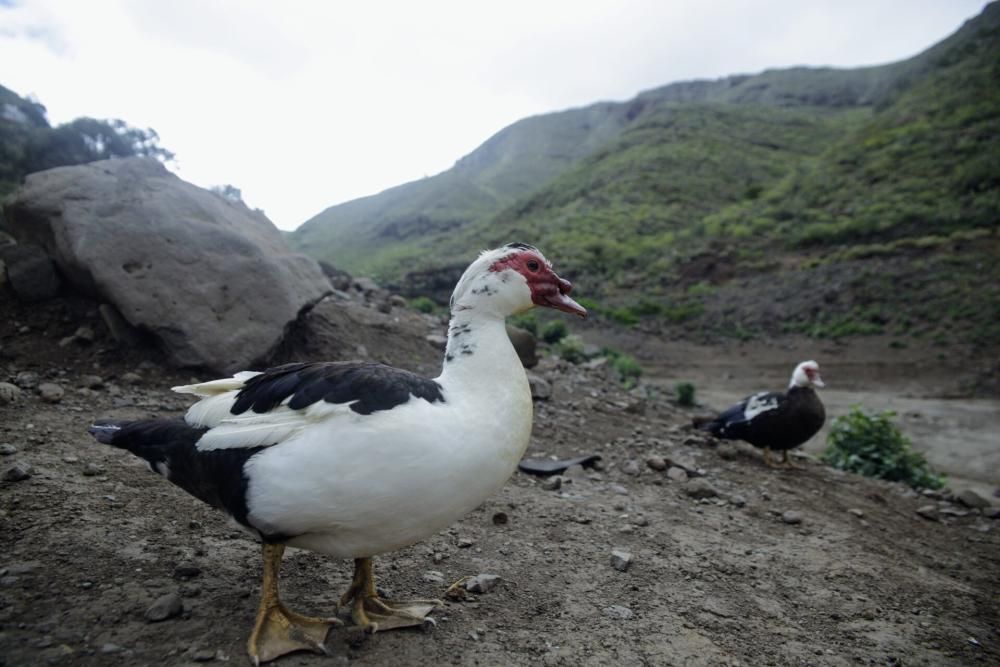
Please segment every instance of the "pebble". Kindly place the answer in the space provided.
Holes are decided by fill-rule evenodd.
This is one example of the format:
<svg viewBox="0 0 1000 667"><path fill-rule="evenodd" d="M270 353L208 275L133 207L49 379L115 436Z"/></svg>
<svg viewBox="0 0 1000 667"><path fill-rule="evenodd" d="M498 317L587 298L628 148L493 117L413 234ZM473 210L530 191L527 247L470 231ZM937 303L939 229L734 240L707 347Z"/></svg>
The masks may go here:
<svg viewBox="0 0 1000 667"><path fill-rule="evenodd" d="M2 477L3 481L16 482L26 480L30 478L34 471L33 466L24 462L17 462L3 473Z"/></svg>
<svg viewBox="0 0 1000 667"><path fill-rule="evenodd" d="M79 384L84 387L90 389L98 389L104 387L104 382L102 378L96 375L84 375L79 378Z"/></svg>
<svg viewBox="0 0 1000 667"><path fill-rule="evenodd" d="M562 483L563 479L560 475L555 475L544 480L541 485L543 490L552 491L558 491L562 487Z"/></svg>
<svg viewBox="0 0 1000 667"><path fill-rule="evenodd" d="M444 574L440 571L430 570L423 573L422 580L429 583L444 583Z"/></svg>
<svg viewBox="0 0 1000 667"><path fill-rule="evenodd" d="M990 507L991 502L971 489L965 489L957 495L958 501L970 508L977 508L981 509Z"/></svg>
<svg viewBox="0 0 1000 667"><path fill-rule="evenodd" d="M929 520L938 521L939 519L937 509L935 505L927 505L921 507L916 510L916 513L922 517Z"/></svg>
<svg viewBox="0 0 1000 667"><path fill-rule="evenodd" d="M610 560L611 564L616 570L624 572L628 570L633 560L633 555L629 552L617 549L612 551Z"/></svg>
<svg viewBox="0 0 1000 667"><path fill-rule="evenodd" d="M858 509L854 508L856 509L849 509L848 512L854 516L859 518L863 518L864 517L864 513L862 510Z"/></svg>
<svg viewBox="0 0 1000 667"><path fill-rule="evenodd" d="M500 512L493 513L492 520L493 525L505 525L509 523L509 517L506 512Z"/></svg>
<svg viewBox="0 0 1000 667"><path fill-rule="evenodd" d="M640 467L637 461L633 460L628 460L622 468L622 472L628 475L635 476L639 475L641 471Z"/></svg>
<svg viewBox="0 0 1000 667"><path fill-rule="evenodd" d="M717 497L720 492L705 480L701 478L688 480L684 487L684 493L690 497L698 499Z"/></svg>
<svg viewBox="0 0 1000 667"><path fill-rule="evenodd" d="M436 564L443 562L446 558L446 554L439 552L435 552L432 557L432 561Z"/></svg>
<svg viewBox="0 0 1000 667"><path fill-rule="evenodd" d="M57 403L61 401L64 395L64 390L60 385L53 383L41 383L37 388L40 398L44 401L51 403Z"/></svg>
<svg viewBox="0 0 1000 667"><path fill-rule="evenodd" d="M120 376L120 380L124 383L134 385L140 383L142 380L142 376L134 372L126 372Z"/></svg>
<svg viewBox="0 0 1000 667"><path fill-rule="evenodd" d="M180 596L176 593L169 593L158 598L145 612L145 618L150 622L157 622L166 620L174 617L180 615L183 610L183 604Z"/></svg>
<svg viewBox="0 0 1000 667"><path fill-rule="evenodd" d="M552 393L551 384L543 378L533 373L528 373L527 375L532 398L536 400L550 400Z"/></svg>
<svg viewBox="0 0 1000 667"><path fill-rule="evenodd" d="M431 334L426 336L425 335L425 340L434 347L442 351L446 350L447 344L447 337L437 334Z"/></svg>
<svg viewBox="0 0 1000 667"><path fill-rule="evenodd" d="M20 388L14 384L4 382L0 382L0 405L4 405L12 403L20 399L22 392Z"/></svg>
<svg viewBox="0 0 1000 667"><path fill-rule="evenodd" d="M210 662L216 659L216 653L211 650L205 650L203 649L194 651L191 658L194 662Z"/></svg>
<svg viewBox="0 0 1000 667"><path fill-rule="evenodd" d="M666 470L667 466L666 461L662 457L658 456L651 456L646 459L646 465L650 468L654 470L661 471Z"/></svg>
<svg viewBox="0 0 1000 667"><path fill-rule="evenodd" d="M14 454L18 451L17 448L7 443L0 445L0 455L4 456L8 456Z"/></svg>
<svg viewBox="0 0 1000 667"><path fill-rule="evenodd" d="M608 486L609 490L618 495L629 495L628 489L624 486L620 484L613 483Z"/></svg>
<svg viewBox="0 0 1000 667"><path fill-rule="evenodd" d="M474 540L468 537L460 537L457 541L457 547L461 549L471 548L475 544Z"/></svg>
<svg viewBox="0 0 1000 667"><path fill-rule="evenodd" d="M98 465L94 463L87 463L82 471L84 476L95 476L99 475L103 473L103 469Z"/></svg>
<svg viewBox="0 0 1000 667"><path fill-rule="evenodd" d="M803 516L801 512L789 510L782 513L781 519L784 523L794 525L801 524L803 521Z"/></svg>
<svg viewBox="0 0 1000 667"><path fill-rule="evenodd" d="M724 443L717 446L716 452L719 457L725 460L732 460L736 458L738 454L738 450L736 446L728 443Z"/></svg>
<svg viewBox="0 0 1000 667"><path fill-rule="evenodd" d="M491 574L480 574L471 578L465 582L465 587L469 592L481 594L489 592L494 589L501 579L499 575Z"/></svg>
<svg viewBox="0 0 1000 667"><path fill-rule="evenodd" d="M670 480L681 483L688 481L688 475L686 471L680 467L672 466L667 471L667 476Z"/></svg>
<svg viewBox="0 0 1000 667"><path fill-rule="evenodd" d="M747 501L745 497L739 494L735 494L728 499L730 503L737 507L743 507L746 505Z"/></svg>
<svg viewBox="0 0 1000 667"><path fill-rule="evenodd" d="M633 611L626 607L617 605L613 605L602 609L606 617L618 620L630 620L634 615Z"/></svg>
<svg viewBox="0 0 1000 667"><path fill-rule="evenodd" d="M30 371L22 371L17 374L13 383L22 389L33 389L39 385L39 378L38 374Z"/></svg>
<svg viewBox="0 0 1000 667"><path fill-rule="evenodd" d="M99 652L103 654L113 654L122 652L124 649L119 645L112 643L105 643L100 647Z"/></svg>
<svg viewBox="0 0 1000 667"><path fill-rule="evenodd" d="M92 343L95 339L95 333L91 327L84 325L79 327L73 335L76 340L82 343Z"/></svg>

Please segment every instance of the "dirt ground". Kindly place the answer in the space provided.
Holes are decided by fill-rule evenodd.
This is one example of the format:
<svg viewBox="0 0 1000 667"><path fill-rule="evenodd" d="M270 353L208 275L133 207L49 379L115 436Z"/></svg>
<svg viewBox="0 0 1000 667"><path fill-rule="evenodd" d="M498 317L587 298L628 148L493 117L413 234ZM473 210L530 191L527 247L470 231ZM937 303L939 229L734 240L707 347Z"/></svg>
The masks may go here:
<svg viewBox="0 0 1000 667"><path fill-rule="evenodd" d="M468 517L418 545L376 559L376 574L391 597L435 597L461 576L489 573L502 577L493 591L446 603L436 614L437 628L379 633L357 644L345 629L334 629L326 642L331 655L294 654L275 664L446 665L1000 665L1000 522L942 497L837 472L803 458L797 470L771 470L751 448L720 446L686 427L691 415L672 404L667 393L640 396L623 392L603 368L586 369L548 361L535 370L552 385L552 398L537 402L531 456L601 454L600 470L570 470L560 485L517 472L505 488ZM253 621L260 578L259 548L216 512L155 476L129 454L95 443L84 431L93 418L178 415L188 403L166 387L190 381L192 373L166 369L154 354L118 350L106 337L91 306L66 303L28 310L8 300L0 302L0 382L27 370L65 389L63 399L51 404L29 388L16 403L0 407L0 473L23 461L34 469L28 479L0 482L0 664L134 665L245 664L244 643ZM291 607L307 613L329 615L349 581L350 563L290 549L283 567L283 596ZM372 356L427 369L437 352L423 343L417 319L373 312L365 323L376 333L359 336ZM147 620L146 611L159 597L179 595L182 613L159 623ZM82 323L93 327L94 341L67 340ZM613 549L632 555L625 571L612 566ZM652 456L673 464L669 475L646 464ZM387 345L404 328L411 345ZM933 505L929 520L915 510ZM698 476L684 482L679 468Z"/></svg>

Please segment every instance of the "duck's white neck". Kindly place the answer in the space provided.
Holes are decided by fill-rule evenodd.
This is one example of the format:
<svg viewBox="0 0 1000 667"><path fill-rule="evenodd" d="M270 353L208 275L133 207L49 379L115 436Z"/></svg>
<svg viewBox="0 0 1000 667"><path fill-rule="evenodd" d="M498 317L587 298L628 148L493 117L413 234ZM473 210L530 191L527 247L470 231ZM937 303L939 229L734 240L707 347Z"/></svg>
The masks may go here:
<svg viewBox="0 0 1000 667"><path fill-rule="evenodd" d="M454 313L449 323L448 338L441 374L438 380L444 386L455 384L472 386L487 387L515 379L517 384L526 383L523 367L506 332L505 319L497 315L469 309Z"/></svg>

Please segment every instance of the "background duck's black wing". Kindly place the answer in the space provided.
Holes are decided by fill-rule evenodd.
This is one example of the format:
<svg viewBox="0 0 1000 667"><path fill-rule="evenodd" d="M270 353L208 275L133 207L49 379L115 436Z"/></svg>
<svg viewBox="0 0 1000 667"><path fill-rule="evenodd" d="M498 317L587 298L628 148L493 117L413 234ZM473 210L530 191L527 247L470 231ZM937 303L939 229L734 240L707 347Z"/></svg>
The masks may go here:
<svg viewBox="0 0 1000 667"><path fill-rule="evenodd" d="M745 439L752 430L756 424L770 419L773 415L779 413L786 396L779 392L761 392L747 397L721 413L714 419L705 425L704 429L719 437L730 439Z"/></svg>

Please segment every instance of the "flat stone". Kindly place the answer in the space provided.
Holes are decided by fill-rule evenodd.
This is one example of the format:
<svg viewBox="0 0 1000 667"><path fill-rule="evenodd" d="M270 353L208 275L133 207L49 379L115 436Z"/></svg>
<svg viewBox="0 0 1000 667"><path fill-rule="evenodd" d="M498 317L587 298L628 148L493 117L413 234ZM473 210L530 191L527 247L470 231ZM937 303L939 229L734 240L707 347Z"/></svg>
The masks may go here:
<svg viewBox="0 0 1000 667"><path fill-rule="evenodd" d="M543 378L533 373L527 373L527 376L533 400L550 400L552 393L551 384Z"/></svg>
<svg viewBox="0 0 1000 667"><path fill-rule="evenodd" d="M37 373L30 371L23 371L16 374L14 383L22 389L28 390L36 388L40 381Z"/></svg>
<svg viewBox="0 0 1000 667"><path fill-rule="evenodd" d="M617 549L612 551L610 560L611 564L616 570L624 572L628 570L633 560L633 555L629 552Z"/></svg>
<svg viewBox="0 0 1000 667"><path fill-rule="evenodd" d="M603 613L608 617L617 620L628 620L633 618L634 614L631 609L623 606L614 605L603 608Z"/></svg>
<svg viewBox="0 0 1000 667"><path fill-rule="evenodd" d="M101 474L105 471L100 466L94 463L87 463L84 467L82 472L84 476L96 476Z"/></svg>
<svg viewBox="0 0 1000 667"><path fill-rule="evenodd" d="M803 515L800 511L789 510L782 513L781 518L782 522L793 525L801 524L803 521Z"/></svg>
<svg viewBox="0 0 1000 667"><path fill-rule="evenodd" d="M864 517L864 513L862 510L858 509L849 509L848 512L854 516L859 517L857 518L862 518Z"/></svg>
<svg viewBox="0 0 1000 667"><path fill-rule="evenodd" d="M444 583L444 575L441 571L430 570L423 573L422 580L429 583Z"/></svg>
<svg viewBox="0 0 1000 667"><path fill-rule="evenodd" d="M183 610L183 604L180 596L176 593L169 593L158 598L145 612L145 618L150 622L160 622L180 615Z"/></svg>
<svg viewBox="0 0 1000 667"><path fill-rule="evenodd" d="M629 460L622 466L622 472L629 475L633 476L637 476L641 473L641 469L637 461L633 460Z"/></svg>
<svg viewBox="0 0 1000 667"><path fill-rule="evenodd" d="M0 445L0 455L5 456L13 455L18 451L17 448L7 443Z"/></svg>
<svg viewBox="0 0 1000 667"><path fill-rule="evenodd" d="M445 351L447 344L447 337L437 334L430 334L425 336L425 340L431 345L441 351Z"/></svg>
<svg viewBox="0 0 1000 667"><path fill-rule="evenodd" d="M683 469L672 465L667 471L667 477L672 481L682 483L689 481L687 472Z"/></svg>
<svg viewBox="0 0 1000 667"><path fill-rule="evenodd" d="M24 481L30 478L34 471L33 466L24 462L17 462L3 473L2 478L3 481L12 482Z"/></svg>
<svg viewBox="0 0 1000 667"><path fill-rule="evenodd" d="M921 507L916 510L917 514L926 519L934 521L938 521L939 519L937 508L935 505L927 505Z"/></svg>
<svg viewBox="0 0 1000 667"><path fill-rule="evenodd" d="M202 571L200 567L191 563L182 563L175 567L173 575L175 579L191 579L200 576Z"/></svg>
<svg viewBox="0 0 1000 667"><path fill-rule="evenodd" d="M480 574L466 581L465 588L470 592L479 594L486 593L494 589L501 579L500 575L490 574Z"/></svg>
<svg viewBox="0 0 1000 667"><path fill-rule="evenodd" d="M957 500L967 507L981 509L990 507L991 503L988 499L984 498L976 492L971 489L966 489L957 494Z"/></svg>
<svg viewBox="0 0 1000 667"><path fill-rule="evenodd" d="M99 389L104 386L104 382L102 378L96 375L84 375L79 377L79 384L88 389Z"/></svg>
<svg viewBox="0 0 1000 667"><path fill-rule="evenodd" d="M697 478L687 481L684 487L684 493L690 497L697 499L710 498L717 497L720 492L705 480L701 478Z"/></svg>

